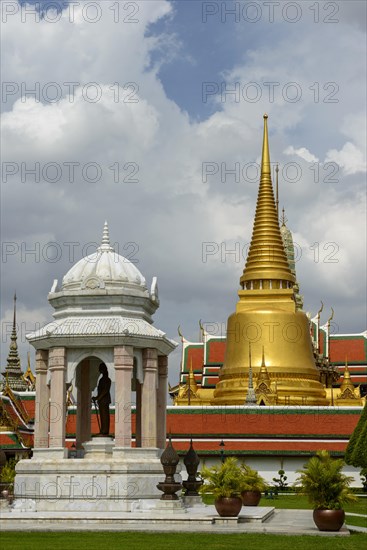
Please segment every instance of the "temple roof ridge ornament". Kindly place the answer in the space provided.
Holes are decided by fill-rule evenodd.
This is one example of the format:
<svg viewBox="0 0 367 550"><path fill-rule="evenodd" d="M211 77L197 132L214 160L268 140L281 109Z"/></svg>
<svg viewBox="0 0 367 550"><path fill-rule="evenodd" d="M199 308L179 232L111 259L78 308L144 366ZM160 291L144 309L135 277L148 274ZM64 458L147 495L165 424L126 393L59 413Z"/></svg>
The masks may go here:
<svg viewBox="0 0 367 550"><path fill-rule="evenodd" d="M353 383L351 377L348 365L348 360L346 355L345 361L345 365L344 369L343 380L340 386L340 392L337 397L337 401L340 400L340 401L349 402L353 405L357 402L358 404L362 405L361 396L359 387L355 388Z"/></svg>

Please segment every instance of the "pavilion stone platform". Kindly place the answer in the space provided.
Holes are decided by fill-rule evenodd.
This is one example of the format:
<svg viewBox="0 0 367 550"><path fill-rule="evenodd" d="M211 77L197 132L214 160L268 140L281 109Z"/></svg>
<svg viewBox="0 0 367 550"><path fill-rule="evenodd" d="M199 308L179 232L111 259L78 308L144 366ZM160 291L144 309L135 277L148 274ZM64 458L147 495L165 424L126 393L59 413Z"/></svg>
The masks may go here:
<svg viewBox="0 0 367 550"><path fill-rule="evenodd" d="M238 518L220 518L216 513L214 506L202 505L188 508L186 514L178 514L168 515L159 513L155 510L130 512L29 512L15 509L1 513L0 531L69 531L137 531L203 533L268 533L290 535L313 535L319 537L343 537L351 535L348 528L345 524L338 532L319 531L312 520L312 510L286 510L269 507L243 507Z"/></svg>
<svg viewBox="0 0 367 550"><path fill-rule="evenodd" d="M102 438L94 438L85 444L86 453L83 459L53 458L44 453L38 454L36 450L33 459L21 461L17 468L15 491L16 499L14 509L32 510L38 512L128 512L153 508L158 504L161 495L156 486L164 477L159 457L161 451L156 448L130 448L115 450L112 439Z"/></svg>
<svg viewBox="0 0 367 550"><path fill-rule="evenodd" d="M40 511L36 512L22 509L19 503L2 515L3 527L10 526L16 521L24 525L32 525L33 521L40 525L54 524L85 525L97 525L101 523L107 525L126 525L145 524L146 529L150 523L159 526L178 525L183 527L188 526L208 526L212 525L225 526L236 526L240 524L255 524L260 525L270 519L274 513L274 507L243 507L239 516L235 517L219 517L214 506L202 504L194 507L184 507L184 513L177 507L176 511L171 510L168 514L166 509L160 507L161 501L156 502L148 509L135 509L129 512L101 512L95 509L92 511L84 512L80 510L66 512L54 511ZM182 506L182 501L175 501Z"/></svg>

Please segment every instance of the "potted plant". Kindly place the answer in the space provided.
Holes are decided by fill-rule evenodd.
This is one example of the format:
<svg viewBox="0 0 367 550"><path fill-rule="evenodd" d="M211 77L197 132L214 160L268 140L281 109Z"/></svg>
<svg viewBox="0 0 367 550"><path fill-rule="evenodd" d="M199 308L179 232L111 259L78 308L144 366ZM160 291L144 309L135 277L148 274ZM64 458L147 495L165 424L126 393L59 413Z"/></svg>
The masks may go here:
<svg viewBox="0 0 367 550"><path fill-rule="evenodd" d="M12 458L7 462L6 462L1 471L0 476L0 482L1 492L4 498L9 498L11 503L13 496L13 492L15 476L16 472L15 471L15 467L18 460Z"/></svg>
<svg viewBox="0 0 367 550"><path fill-rule="evenodd" d="M324 450L318 452L315 456L310 459L303 469L296 472L300 474L295 483L297 489L308 496L308 498L313 507L313 518L316 525L320 531L339 531L344 522L345 514L343 509L343 505L357 500L356 496L350 491L349 487L353 478L342 473L342 469L345 463L342 459L335 459L331 458L328 452Z"/></svg>
<svg viewBox="0 0 367 550"><path fill-rule="evenodd" d="M261 492L268 490L268 486L264 479L258 472L247 465L243 463L242 467L241 486L241 496L243 505L248 506L256 506L259 504L261 497Z"/></svg>
<svg viewBox="0 0 367 550"><path fill-rule="evenodd" d="M213 494L215 501L215 507L219 515L225 517L233 517L238 516L242 506L242 500L240 496L241 490L241 482L242 472L236 458L228 457L222 465L209 468L204 467L200 474L204 482L199 491L202 494Z"/></svg>

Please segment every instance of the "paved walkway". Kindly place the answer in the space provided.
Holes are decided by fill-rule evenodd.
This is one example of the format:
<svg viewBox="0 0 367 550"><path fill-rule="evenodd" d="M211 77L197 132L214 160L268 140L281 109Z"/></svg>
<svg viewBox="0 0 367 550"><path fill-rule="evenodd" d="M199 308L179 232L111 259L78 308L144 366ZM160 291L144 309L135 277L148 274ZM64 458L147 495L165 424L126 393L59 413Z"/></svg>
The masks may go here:
<svg viewBox="0 0 367 550"><path fill-rule="evenodd" d="M347 536L351 533L345 525L339 532L320 532L314 524L311 510L294 510L276 509L272 515L263 521L251 521L245 519L243 523L236 523L232 518L228 522L212 523L213 517L217 516L213 506L193 507L186 514L166 516L166 522L162 524L162 518L151 512L130 513L74 512L65 513L59 512L7 512L1 511L0 529L16 531L138 531L165 532L245 533L245 532L283 534L292 535ZM264 513L271 508L263 508L263 518L270 514ZM261 508L257 507L256 514L259 515Z"/></svg>

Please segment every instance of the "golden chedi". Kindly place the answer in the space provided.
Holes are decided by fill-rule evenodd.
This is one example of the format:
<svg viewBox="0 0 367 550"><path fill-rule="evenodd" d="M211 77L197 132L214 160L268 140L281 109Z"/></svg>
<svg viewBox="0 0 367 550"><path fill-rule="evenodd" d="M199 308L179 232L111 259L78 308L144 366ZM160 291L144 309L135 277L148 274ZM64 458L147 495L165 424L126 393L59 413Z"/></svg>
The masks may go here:
<svg viewBox="0 0 367 550"><path fill-rule="evenodd" d="M240 281L241 288L235 313L229 317L227 327L227 340L225 361L221 369L212 404L219 405L244 405L248 389L249 371L249 355L251 359L255 390L258 376L261 369L263 348L266 367L275 396L275 405L329 405L324 387L320 382L319 373L314 361L308 320L305 313L296 307L294 291L295 278L290 269L287 259L280 230L272 186L267 124L267 115L264 115L264 130L260 184L251 243L244 271Z"/></svg>

